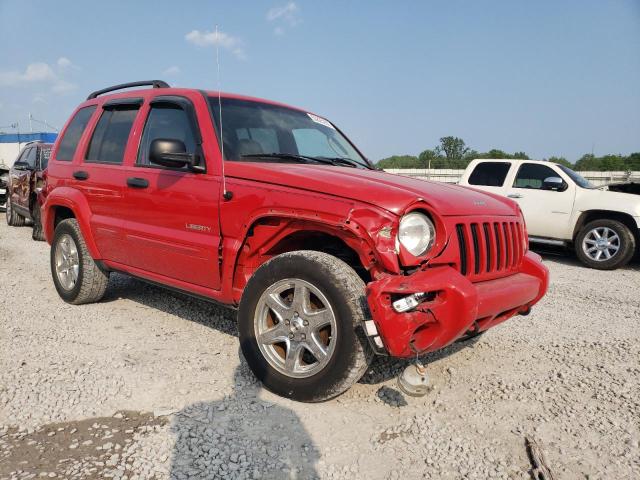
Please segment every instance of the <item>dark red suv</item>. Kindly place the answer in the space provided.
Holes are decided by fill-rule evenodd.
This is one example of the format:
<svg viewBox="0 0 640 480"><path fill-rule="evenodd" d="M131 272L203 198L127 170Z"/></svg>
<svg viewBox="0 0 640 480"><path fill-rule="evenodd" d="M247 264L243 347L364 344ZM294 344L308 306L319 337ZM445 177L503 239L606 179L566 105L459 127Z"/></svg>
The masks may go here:
<svg viewBox="0 0 640 480"><path fill-rule="evenodd" d="M11 226L24 226L27 219L32 221L32 239L37 240L44 240L44 235L42 230L40 205L38 199L38 195L42 188L47 167L52 148L52 144L40 142L30 142L24 146L9 172L6 186L7 194L6 207L5 211L7 224Z"/></svg>
<svg viewBox="0 0 640 480"><path fill-rule="evenodd" d="M547 290L548 274L539 257L529 251L522 213L511 200L465 188L392 175L377 170L333 123L313 113L268 101L234 95L170 87L159 80L121 85L94 92L72 115L54 147L44 195L43 222L46 238L51 244L51 271L57 291L66 302L77 304L99 301L105 292L110 272L120 272L237 308L241 349L257 377L273 392L303 401L319 401L338 395L360 378L375 353L408 358L441 348L466 335L477 334L513 316L527 313ZM105 95L131 86L155 87Z"/></svg>

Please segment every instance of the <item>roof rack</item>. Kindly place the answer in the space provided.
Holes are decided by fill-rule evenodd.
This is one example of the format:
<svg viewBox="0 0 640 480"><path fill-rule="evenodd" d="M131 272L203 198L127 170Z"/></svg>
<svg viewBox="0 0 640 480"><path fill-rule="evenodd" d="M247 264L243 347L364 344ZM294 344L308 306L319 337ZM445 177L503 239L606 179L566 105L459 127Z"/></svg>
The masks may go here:
<svg viewBox="0 0 640 480"><path fill-rule="evenodd" d="M110 92L123 89L128 88L143 86L151 86L154 88L170 88L170 86L165 82L161 80L149 80L147 81L142 81L125 83L116 85L92 92L87 98L87 100L93 99L100 95Z"/></svg>

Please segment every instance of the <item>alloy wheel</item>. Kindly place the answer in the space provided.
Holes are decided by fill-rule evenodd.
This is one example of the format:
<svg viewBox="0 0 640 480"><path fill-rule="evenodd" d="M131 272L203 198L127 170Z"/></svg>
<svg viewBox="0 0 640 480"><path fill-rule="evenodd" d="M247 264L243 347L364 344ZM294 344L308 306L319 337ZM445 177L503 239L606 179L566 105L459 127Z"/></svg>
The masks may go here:
<svg viewBox="0 0 640 480"><path fill-rule="evenodd" d="M310 283L300 279L284 279L273 284L264 291L257 304L254 319L255 335L260 351L271 366L285 375L296 378L310 377L324 368L330 360L335 349L337 326L335 314L328 300L319 289Z"/></svg>
<svg viewBox="0 0 640 480"><path fill-rule="evenodd" d="M599 262L606 261L614 257L620 249L621 245L619 235L612 229L608 227L596 227L589 231L585 236L582 243L583 252L591 259Z"/></svg>
<svg viewBox="0 0 640 480"><path fill-rule="evenodd" d="M59 239L55 248L55 268L57 277L60 285L66 290L72 290L75 286L77 282L79 273L79 259L77 246L72 237L68 234L64 234Z"/></svg>

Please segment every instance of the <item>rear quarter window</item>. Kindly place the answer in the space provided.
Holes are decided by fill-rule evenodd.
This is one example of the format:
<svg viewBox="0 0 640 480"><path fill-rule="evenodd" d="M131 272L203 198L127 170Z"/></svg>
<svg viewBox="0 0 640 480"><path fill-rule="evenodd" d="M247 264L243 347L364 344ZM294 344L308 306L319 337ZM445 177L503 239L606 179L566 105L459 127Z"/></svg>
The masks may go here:
<svg viewBox="0 0 640 480"><path fill-rule="evenodd" d="M88 123L96 108L96 106L89 106L79 109L65 131L61 139L56 156L56 160L67 161L72 161L80 139Z"/></svg>
<svg viewBox="0 0 640 480"><path fill-rule="evenodd" d="M499 187L503 186L510 168L511 164L507 162L482 162L477 164L470 176L468 182L471 186L472 185Z"/></svg>

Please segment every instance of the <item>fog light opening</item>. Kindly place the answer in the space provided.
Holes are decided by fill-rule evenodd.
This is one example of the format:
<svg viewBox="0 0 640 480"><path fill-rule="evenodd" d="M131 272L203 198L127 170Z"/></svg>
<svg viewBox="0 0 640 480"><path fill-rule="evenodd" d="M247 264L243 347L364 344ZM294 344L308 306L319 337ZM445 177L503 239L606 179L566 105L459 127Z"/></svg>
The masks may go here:
<svg viewBox="0 0 640 480"><path fill-rule="evenodd" d="M427 292L418 292L393 301L392 305L395 311L399 313L403 313L411 310L418 306L427 296Z"/></svg>

